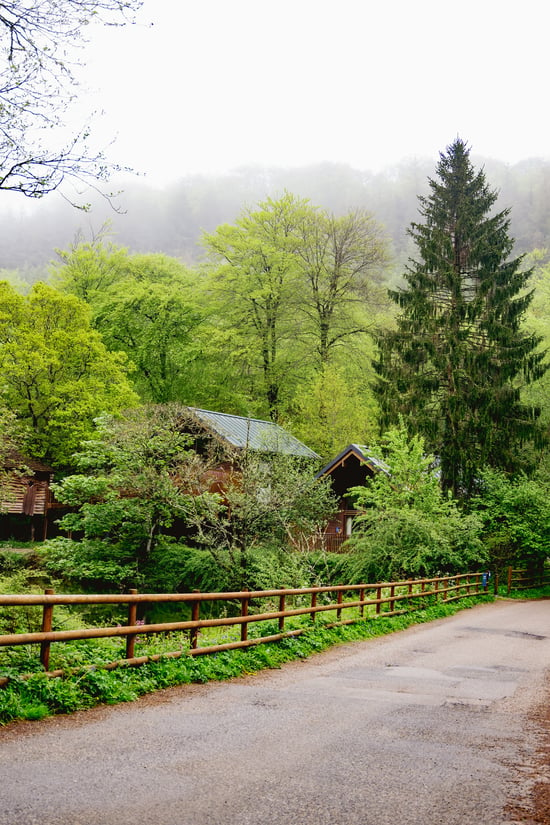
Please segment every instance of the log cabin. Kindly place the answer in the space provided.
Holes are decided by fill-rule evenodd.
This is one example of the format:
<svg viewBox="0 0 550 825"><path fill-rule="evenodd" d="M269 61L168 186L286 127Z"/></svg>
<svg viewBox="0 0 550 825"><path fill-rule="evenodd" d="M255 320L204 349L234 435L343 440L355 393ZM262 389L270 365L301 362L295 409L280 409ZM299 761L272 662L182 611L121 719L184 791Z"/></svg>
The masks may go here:
<svg viewBox="0 0 550 825"><path fill-rule="evenodd" d="M0 538L4 540L12 538L27 541L46 538L48 531L48 515L53 503L53 498L50 485L53 479L53 468L37 459L23 455L15 451L11 451L4 461L3 476L0 497Z"/></svg>

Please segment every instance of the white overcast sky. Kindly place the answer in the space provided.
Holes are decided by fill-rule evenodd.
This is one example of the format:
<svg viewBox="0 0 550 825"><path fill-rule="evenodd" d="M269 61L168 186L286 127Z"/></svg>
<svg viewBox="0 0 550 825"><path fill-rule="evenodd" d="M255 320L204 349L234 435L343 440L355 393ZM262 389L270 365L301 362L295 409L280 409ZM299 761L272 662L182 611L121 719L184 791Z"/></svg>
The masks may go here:
<svg viewBox="0 0 550 825"><path fill-rule="evenodd" d="M516 3L499 0L332 0L145 0L137 26L99 31L84 52L86 84L98 91L82 98L83 104L106 111L94 128L99 138L118 137L109 156L161 182L193 172L217 172L248 164L291 166L326 161L345 162L359 169L377 170L412 157L434 158L458 135L469 142L473 153L514 163L529 157L550 157L549 59L550 0L524 0Z"/></svg>

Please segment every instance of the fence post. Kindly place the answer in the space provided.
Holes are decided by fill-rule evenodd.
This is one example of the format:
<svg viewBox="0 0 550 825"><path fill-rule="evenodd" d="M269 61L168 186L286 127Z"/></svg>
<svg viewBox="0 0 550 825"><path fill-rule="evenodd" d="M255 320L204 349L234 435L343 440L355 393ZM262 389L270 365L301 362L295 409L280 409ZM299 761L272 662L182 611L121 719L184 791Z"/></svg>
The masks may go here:
<svg viewBox="0 0 550 825"><path fill-rule="evenodd" d="M511 591L512 587L512 572L513 574L512 566L508 566L507 577L507 595L509 595Z"/></svg>
<svg viewBox="0 0 550 825"><path fill-rule="evenodd" d="M318 593L314 592L311 595L311 607L314 608L316 607L317 599L317 594ZM310 614L313 624L316 620L316 611L312 610L311 614Z"/></svg>
<svg viewBox="0 0 550 825"><path fill-rule="evenodd" d="M376 615L380 614L381 610L382 589L381 585L376 588L376 601L377 599L376 608Z"/></svg>
<svg viewBox="0 0 550 825"><path fill-rule="evenodd" d="M51 632L52 628L53 610L53 605L49 604L43 604L43 611L41 631L44 632ZM48 671L49 667L50 648L51 644L49 641L42 641L40 648L40 661L45 671ZM55 590L47 587L44 592L47 595L53 595Z"/></svg>
<svg viewBox="0 0 550 825"><path fill-rule="evenodd" d="M359 599L361 603L360 606L360 615L362 619L364 616L364 606L363 602L365 598L365 588L361 588L359 591Z"/></svg>
<svg viewBox="0 0 550 825"><path fill-rule="evenodd" d="M343 591L339 590L337 596L337 604L341 606L343 599ZM336 615L337 621L340 621L341 617L342 610L341 607L337 607Z"/></svg>
<svg viewBox="0 0 550 825"><path fill-rule="evenodd" d="M282 594L279 598L279 612L285 612L285 594ZM279 617L278 626L279 630L282 631L284 630L284 623L285 619L284 615Z"/></svg>
<svg viewBox="0 0 550 825"><path fill-rule="evenodd" d="M200 607L201 603L199 599L191 603L191 620L195 622L199 621ZM192 627L190 630L190 645L191 649L197 649L198 628ZM193 593L200 593L200 590L194 590Z"/></svg>
<svg viewBox="0 0 550 825"><path fill-rule="evenodd" d="M125 658L130 659L134 657L136 634L131 634L126 637L126 649ZM137 619L137 602L130 602L128 606L128 618L127 620L128 626L135 626ZM137 589L130 589L128 594L135 595L138 593Z"/></svg>
<svg viewBox="0 0 550 825"><path fill-rule="evenodd" d="M249 598L241 598L241 616L245 618L248 614ZM248 635L248 622L241 622L241 641L247 641Z"/></svg>
<svg viewBox="0 0 550 825"><path fill-rule="evenodd" d="M393 583L390 588L390 613L394 613L395 603L395 598L394 600L395 592L395 586Z"/></svg>

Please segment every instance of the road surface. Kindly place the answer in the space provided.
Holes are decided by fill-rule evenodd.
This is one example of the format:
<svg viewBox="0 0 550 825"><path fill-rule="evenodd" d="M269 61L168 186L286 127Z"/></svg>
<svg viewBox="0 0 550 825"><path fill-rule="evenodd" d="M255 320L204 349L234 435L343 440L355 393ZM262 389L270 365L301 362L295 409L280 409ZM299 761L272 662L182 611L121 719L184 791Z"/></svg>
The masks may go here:
<svg viewBox="0 0 550 825"><path fill-rule="evenodd" d="M540 712L549 696L547 679L550 667L550 601L500 601L462 611L454 616L377 639L338 647L305 661L230 682L174 688L129 704L0 728L0 825L313 825L457 825L550 822L532 806L548 778L548 742Z"/></svg>

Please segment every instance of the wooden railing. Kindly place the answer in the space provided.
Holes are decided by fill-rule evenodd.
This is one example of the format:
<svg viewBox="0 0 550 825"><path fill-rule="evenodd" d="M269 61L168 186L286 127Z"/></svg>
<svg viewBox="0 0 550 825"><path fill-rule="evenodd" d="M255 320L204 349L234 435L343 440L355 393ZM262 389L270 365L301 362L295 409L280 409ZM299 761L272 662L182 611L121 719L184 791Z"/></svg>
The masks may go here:
<svg viewBox="0 0 550 825"><path fill-rule="evenodd" d="M318 541L315 549L323 550L324 552L335 553L341 553L345 552L343 545L350 537L342 533L325 533Z"/></svg>
<svg viewBox="0 0 550 825"><path fill-rule="evenodd" d="M126 594L57 594L49 588L44 594L0 595L0 606L42 606L41 631L0 635L0 647L34 644L40 645L40 663L48 673L51 644L95 638L126 637L125 659L100 666L112 669L122 664L137 665L164 657L193 656L270 642L304 633L314 625L317 614L333 611L336 619L329 626L353 623L365 617L365 607L372 606L372 618L393 616L413 611L441 600L445 602L488 593L488 578L486 573L466 573L461 575L392 582L274 590L213 593L161 594L141 594L134 590ZM107 627L92 627L73 630L54 630L54 610L56 605L127 605L127 624ZM135 644L137 635L167 633L174 631L188 631L188 649L140 657L135 657ZM138 624L137 617L138 605L151 605L158 603L181 603L190 606L191 618L184 621ZM240 625L240 639L227 643L198 646L199 633L206 628L228 627ZM234 612L238 604L238 615L200 619L201 605L219 603ZM249 637L249 626L256 624L277 621L277 632ZM300 616L310 617L310 625L285 630L285 620ZM342 614L354 610L356 615L342 620ZM259 604L263 601L268 603L268 609L261 612ZM62 671L52 671L50 675L61 675ZM9 680L0 678L0 685Z"/></svg>
<svg viewBox="0 0 550 825"><path fill-rule="evenodd" d="M510 565L507 570L507 591L508 595L512 590L518 590L531 589L545 586L550 584L550 565L546 564L542 564L534 568L526 569L515 569Z"/></svg>

